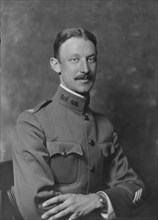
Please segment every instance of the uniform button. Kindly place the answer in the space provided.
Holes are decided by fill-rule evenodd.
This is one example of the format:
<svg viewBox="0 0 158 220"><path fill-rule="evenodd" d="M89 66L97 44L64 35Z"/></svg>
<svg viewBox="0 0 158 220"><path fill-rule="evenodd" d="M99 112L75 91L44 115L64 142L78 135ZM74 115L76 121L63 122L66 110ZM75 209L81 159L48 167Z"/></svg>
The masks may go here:
<svg viewBox="0 0 158 220"><path fill-rule="evenodd" d="M91 166L90 169L90 170L93 174L95 170L95 166Z"/></svg>
<svg viewBox="0 0 158 220"><path fill-rule="evenodd" d="M83 115L84 119L88 121L89 119L88 115L84 114Z"/></svg>
<svg viewBox="0 0 158 220"><path fill-rule="evenodd" d="M88 141L91 146L94 146L95 145L95 141L93 139L89 139Z"/></svg>
<svg viewBox="0 0 158 220"><path fill-rule="evenodd" d="M62 154L62 156L66 156L66 151L64 151L60 154Z"/></svg>

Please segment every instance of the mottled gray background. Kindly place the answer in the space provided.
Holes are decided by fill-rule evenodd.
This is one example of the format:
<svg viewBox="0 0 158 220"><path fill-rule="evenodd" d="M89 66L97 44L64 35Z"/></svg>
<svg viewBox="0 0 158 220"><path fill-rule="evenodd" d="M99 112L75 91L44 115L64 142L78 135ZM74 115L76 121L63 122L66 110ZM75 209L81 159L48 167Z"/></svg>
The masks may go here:
<svg viewBox="0 0 158 220"><path fill-rule="evenodd" d="M43 100L53 96L57 88L59 82L57 74L50 69L49 60L53 53L53 42L56 35L61 29L76 26L80 26L89 29L97 35L99 52L99 59L97 80L94 88L91 94L92 97L91 102L91 107L105 114L110 118L119 134L121 143L125 152L127 155L131 164L146 184L149 204L154 207L156 196L157 181L156 176L157 172L156 153L156 93L157 79L156 74L157 26L156 22L157 4L157 0L93 0L89 1L77 0L54 0L50 1L46 0L25 0L13 1L6 0L2 2L2 64L1 87L1 160L7 160L11 158L11 142L16 119L20 112L26 109L33 107ZM154 208L148 215L154 216Z"/></svg>

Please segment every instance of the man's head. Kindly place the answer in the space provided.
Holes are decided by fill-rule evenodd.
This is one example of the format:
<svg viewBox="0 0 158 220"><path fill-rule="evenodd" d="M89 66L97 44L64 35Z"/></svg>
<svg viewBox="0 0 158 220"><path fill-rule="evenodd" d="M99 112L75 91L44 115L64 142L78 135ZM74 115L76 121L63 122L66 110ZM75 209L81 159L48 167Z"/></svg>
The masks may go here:
<svg viewBox="0 0 158 220"><path fill-rule="evenodd" d="M63 85L72 90L78 93L83 94L88 93L92 86L95 80L96 73L97 55L97 43L96 38L93 34L88 31L81 28L70 28L72 29L67 29L63 31L58 34L54 44L54 56L50 62L52 67L56 72L60 74L60 80Z"/></svg>
<svg viewBox="0 0 158 220"><path fill-rule="evenodd" d="M79 38L83 38L83 39L92 41L92 42L95 46L96 48L97 44L96 38L94 34L82 28L69 28L71 29L66 29L62 31L58 34L54 43L54 58L58 59L59 61L60 59L60 46L69 39L73 37Z"/></svg>

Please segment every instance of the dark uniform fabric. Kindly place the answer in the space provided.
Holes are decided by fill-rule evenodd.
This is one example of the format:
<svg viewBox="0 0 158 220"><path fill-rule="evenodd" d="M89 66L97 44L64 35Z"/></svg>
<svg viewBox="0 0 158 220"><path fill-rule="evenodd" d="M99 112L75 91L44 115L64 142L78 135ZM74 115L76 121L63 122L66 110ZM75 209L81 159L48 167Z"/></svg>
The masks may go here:
<svg viewBox="0 0 158 220"><path fill-rule="evenodd" d="M24 218L32 220L39 219L44 210L41 207L42 202L54 196L59 193L83 193L81 194L95 193L101 190L106 192L110 199L116 215L121 217L128 216L134 206L133 201L136 191L144 187L142 182L128 164L127 158L123 154L122 150L118 142L117 134L114 132L113 127L106 117L100 114L94 112L88 107L89 101L89 97L85 98L78 97L59 87L53 99L46 101L35 108L24 112L20 115L17 121L17 134L13 146L13 157L15 182L14 191L18 206Z"/></svg>

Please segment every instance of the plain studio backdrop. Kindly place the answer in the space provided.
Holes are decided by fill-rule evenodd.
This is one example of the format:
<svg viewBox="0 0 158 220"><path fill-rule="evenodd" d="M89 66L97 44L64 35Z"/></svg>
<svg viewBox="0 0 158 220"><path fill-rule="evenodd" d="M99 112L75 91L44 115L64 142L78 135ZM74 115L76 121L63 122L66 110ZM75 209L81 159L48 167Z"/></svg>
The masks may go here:
<svg viewBox="0 0 158 220"><path fill-rule="evenodd" d="M91 93L91 107L97 111L101 112L108 116L113 123L119 135L122 146L132 166L143 180L147 189L147 202L149 209L144 210L144 215L143 220L147 218L148 220L155 219L156 214L157 174L156 135L156 91L157 81L156 70L157 30L156 17L158 12L156 0L65 0L20 0L18 1L10 0L1 1L2 35L2 44L1 48L2 54L1 95L1 136L0 161L11 159L11 152L13 133L17 117L23 110L32 108L42 101L53 96L58 86L59 82L58 76L50 67L49 60L53 55L53 43L57 33L63 29L71 27L82 27L91 31L97 36L99 53L98 58L98 67L96 83Z"/></svg>

